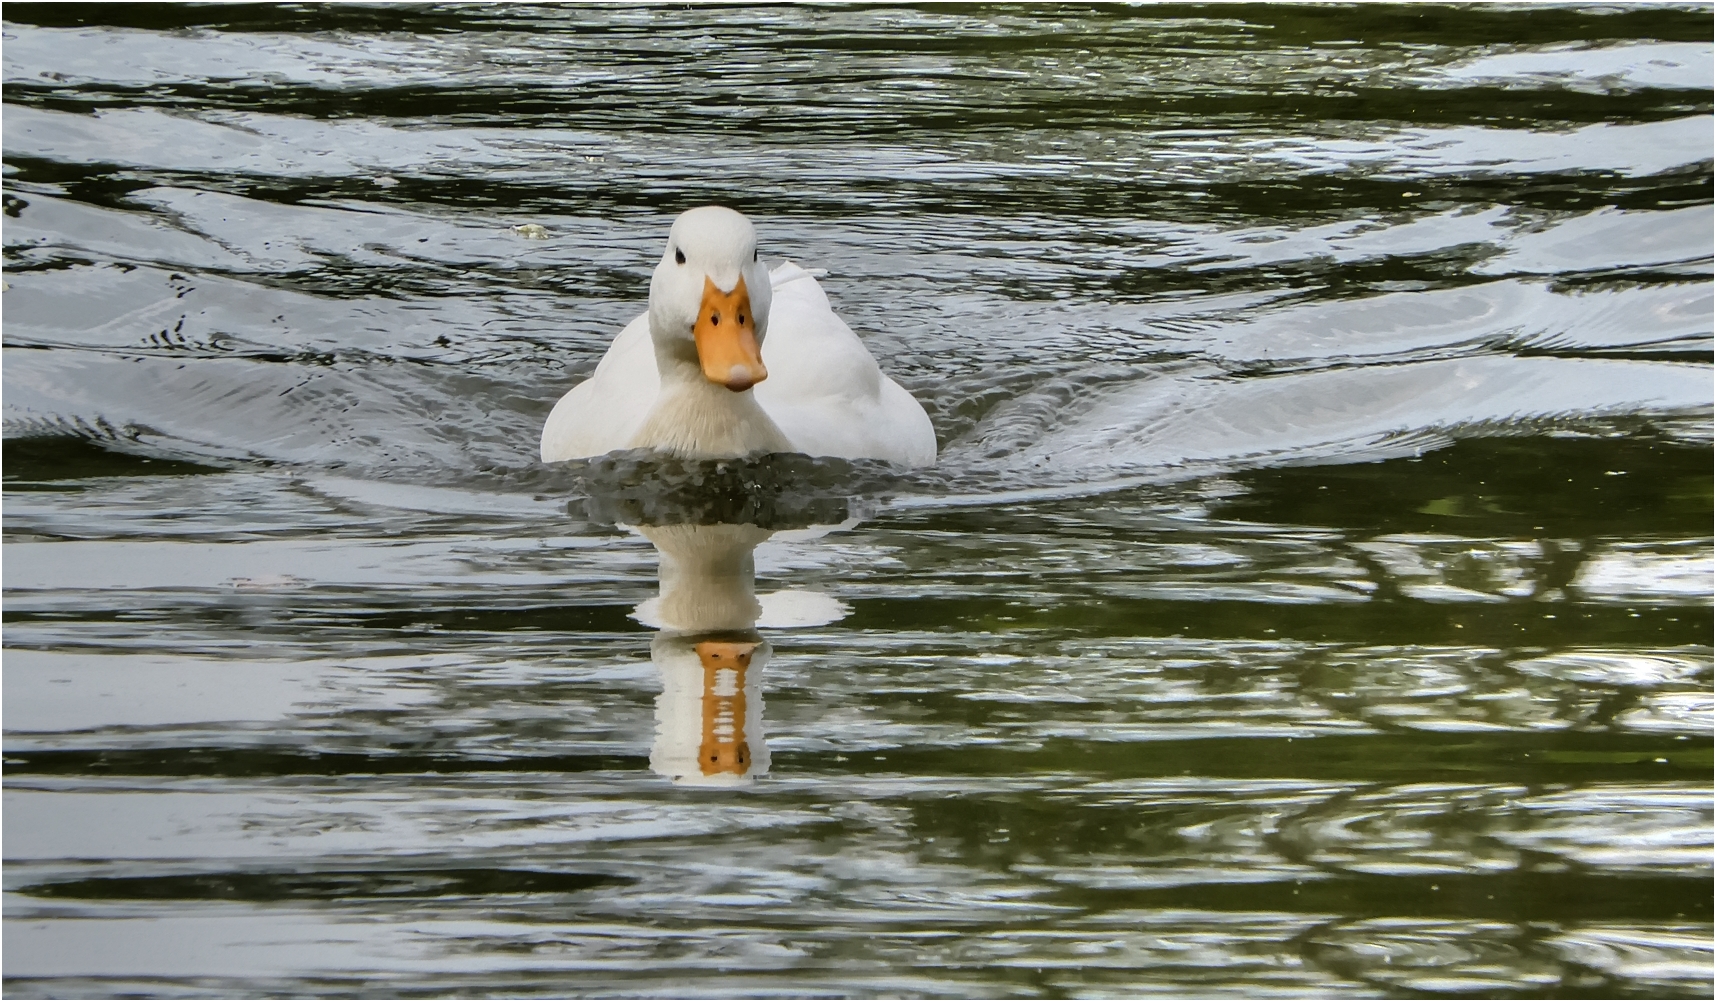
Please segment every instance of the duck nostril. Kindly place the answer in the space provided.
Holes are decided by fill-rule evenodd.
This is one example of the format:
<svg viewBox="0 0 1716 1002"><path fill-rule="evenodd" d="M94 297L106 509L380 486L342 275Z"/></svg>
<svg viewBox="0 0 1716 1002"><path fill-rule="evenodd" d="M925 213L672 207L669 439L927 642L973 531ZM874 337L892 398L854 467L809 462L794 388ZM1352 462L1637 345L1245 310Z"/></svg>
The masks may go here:
<svg viewBox="0 0 1716 1002"><path fill-rule="evenodd" d="M720 325L720 315L717 311L711 314L710 322L715 325Z"/></svg>

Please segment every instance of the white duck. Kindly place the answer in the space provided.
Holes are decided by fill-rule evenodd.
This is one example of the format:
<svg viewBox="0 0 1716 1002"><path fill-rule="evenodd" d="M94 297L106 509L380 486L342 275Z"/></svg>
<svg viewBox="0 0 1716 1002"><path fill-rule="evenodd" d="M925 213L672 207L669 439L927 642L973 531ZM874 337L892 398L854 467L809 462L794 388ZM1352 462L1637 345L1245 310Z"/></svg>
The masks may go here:
<svg viewBox="0 0 1716 1002"><path fill-rule="evenodd" d="M854 459L872 458L915 467L935 462L936 436L922 405L883 372L856 335L834 313L813 274L788 261L770 272L759 260L754 227L744 215L724 207L708 206L685 211L673 224L664 254L652 277L648 310L622 330L592 375L561 397L544 425L540 452L545 463L592 457L620 449L649 448L688 458L716 459L782 451Z"/></svg>

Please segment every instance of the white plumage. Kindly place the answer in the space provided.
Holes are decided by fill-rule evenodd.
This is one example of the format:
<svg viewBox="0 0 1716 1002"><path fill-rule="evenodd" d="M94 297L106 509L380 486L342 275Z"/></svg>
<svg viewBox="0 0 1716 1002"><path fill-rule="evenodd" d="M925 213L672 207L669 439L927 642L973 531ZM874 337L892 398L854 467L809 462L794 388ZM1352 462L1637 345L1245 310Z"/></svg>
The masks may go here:
<svg viewBox="0 0 1716 1002"><path fill-rule="evenodd" d="M756 260L755 235L744 216L715 206L688 211L677 220L652 284L649 310L622 330L591 377L562 396L544 426L540 455L548 462L597 456L620 449L652 448L692 458L729 458L784 449L816 456L879 459L915 467L935 462L935 432L920 403L882 371L858 337L838 316L812 273L788 261L767 272ZM705 277L720 292L731 292L741 283L749 287L765 378L739 391L717 382L698 363L699 346L691 336Z"/></svg>

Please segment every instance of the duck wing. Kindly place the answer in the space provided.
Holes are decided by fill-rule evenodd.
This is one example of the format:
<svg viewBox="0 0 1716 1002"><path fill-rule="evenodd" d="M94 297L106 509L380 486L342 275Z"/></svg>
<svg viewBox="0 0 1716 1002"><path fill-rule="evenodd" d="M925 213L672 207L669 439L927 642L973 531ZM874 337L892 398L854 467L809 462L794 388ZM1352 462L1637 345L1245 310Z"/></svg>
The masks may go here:
<svg viewBox="0 0 1716 1002"><path fill-rule="evenodd" d="M632 321L618 335L590 378L572 388L556 404L544 425L540 456L545 463L598 456L626 447L633 440L658 395L660 383L646 312Z"/></svg>
<svg viewBox="0 0 1716 1002"><path fill-rule="evenodd" d="M916 466L935 462L935 432L921 404L883 372L857 335L836 315L814 274L789 261L771 271L772 301L763 355L770 377L753 390L758 401L800 453L851 459L872 458Z"/></svg>

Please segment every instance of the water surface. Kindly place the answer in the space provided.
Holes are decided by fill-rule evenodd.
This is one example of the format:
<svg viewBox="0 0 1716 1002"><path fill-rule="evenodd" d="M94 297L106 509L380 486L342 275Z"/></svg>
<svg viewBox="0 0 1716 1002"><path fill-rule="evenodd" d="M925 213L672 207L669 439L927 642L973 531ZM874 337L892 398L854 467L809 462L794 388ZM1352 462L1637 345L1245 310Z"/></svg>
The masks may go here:
<svg viewBox="0 0 1716 1002"><path fill-rule="evenodd" d="M10 4L4 28L5 989L15 997L319 995L696 996L1709 996L1711 990L1712 38L1710 7L1007 8L105 7ZM766 258L817 267L838 310L933 417L943 460L920 474L783 457L716 470L623 458L551 470L535 461L542 418L640 309L671 217L710 200L751 214Z"/></svg>

